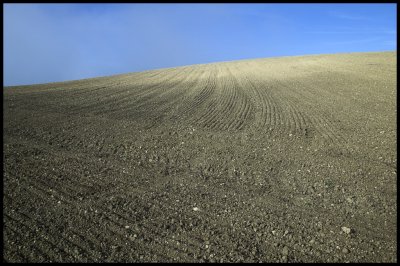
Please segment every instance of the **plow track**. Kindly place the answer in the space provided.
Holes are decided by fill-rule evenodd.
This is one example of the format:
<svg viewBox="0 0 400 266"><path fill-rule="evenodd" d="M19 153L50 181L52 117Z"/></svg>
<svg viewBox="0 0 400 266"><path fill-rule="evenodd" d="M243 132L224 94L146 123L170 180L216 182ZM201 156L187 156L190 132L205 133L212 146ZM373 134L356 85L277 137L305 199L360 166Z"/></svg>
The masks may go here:
<svg viewBox="0 0 400 266"><path fill-rule="evenodd" d="M187 66L75 81L3 88L4 103L3 210L4 261L13 262L396 262L397 157L396 152L396 64L394 52L257 59ZM351 233L345 233L341 227L351 228Z"/></svg>

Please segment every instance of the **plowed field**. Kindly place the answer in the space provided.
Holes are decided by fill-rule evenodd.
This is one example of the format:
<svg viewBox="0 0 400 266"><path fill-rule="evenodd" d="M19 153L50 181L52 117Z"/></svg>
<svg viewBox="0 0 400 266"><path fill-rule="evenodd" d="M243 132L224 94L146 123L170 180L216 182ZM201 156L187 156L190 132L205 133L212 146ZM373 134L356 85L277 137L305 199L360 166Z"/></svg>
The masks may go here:
<svg viewBox="0 0 400 266"><path fill-rule="evenodd" d="M397 262L397 236L396 71L396 52L381 52L255 59L171 68L83 80L3 88L3 185L3 214L4 260L10 262L301 262Z"/></svg>

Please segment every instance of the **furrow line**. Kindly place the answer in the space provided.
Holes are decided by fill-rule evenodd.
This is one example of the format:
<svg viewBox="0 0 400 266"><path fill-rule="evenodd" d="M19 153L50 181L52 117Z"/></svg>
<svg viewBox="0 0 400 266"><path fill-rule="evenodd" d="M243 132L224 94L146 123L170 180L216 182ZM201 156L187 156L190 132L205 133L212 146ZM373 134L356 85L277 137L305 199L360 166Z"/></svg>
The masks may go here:
<svg viewBox="0 0 400 266"><path fill-rule="evenodd" d="M114 115L121 116L119 115L127 116L129 110L134 113L138 113L143 112L143 107L148 108L155 107L150 104L158 94L160 91L165 90L165 87L174 87L183 82L182 78L177 80L178 77L185 76L185 71L177 71L176 74L163 81L149 87L147 91L140 95L131 95L131 97L126 97L122 100L121 98L117 103L112 104L116 107L111 107L107 109L107 115ZM122 106L121 103L125 103ZM145 109L146 112L149 109Z"/></svg>
<svg viewBox="0 0 400 266"><path fill-rule="evenodd" d="M22 233L18 233L21 231L20 225L17 230L17 228L15 228L9 224L8 224L4 226L4 228L5 234L8 230L10 231L16 236L22 240L21 243L23 245L19 245L19 253L16 253L19 255L23 257L27 258L27 262L49 262L53 261L51 255L42 248L37 244L29 244L31 241L28 240L26 236L25 237Z"/></svg>
<svg viewBox="0 0 400 266"><path fill-rule="evenodd" d="M219 112L216 112L214 116L208 120L205 124L207 128L218 130L222 130L227 127L232 123L232 118L229 118L229 114L232 114L233 103L234 104L237 97L236 90L231 84L230 80L228 76L220 77L220 81L223 85L222 86L220 98L223 98L220 102L220 108ZM228 68L224 65L225 69Z"/></svg>
<svg viewBox="0 0 400 266"><path fill-rule="evenodd" d="M335 131L328 120L321 116L320 116L314 120L316 123L315 127L316 126L321 133L322 131L327 138L327 139L333 142L333 143L343 147L346 146L347 141L339 134L335 132Z"/></svg>
<svg viewBox="0 0 400 266"><path fill-rule="evenodd" d="M87 97L82 97L80 98L84 101L83 102L77 99L72 103L74 104L69 104L69 102L67 102L68 106L68 112L71 112L73 114L79 114L89 112L91 112L97 108L104 106L108 103L114 98L120 96L124 94L124 91L120 89L122 88L115 85L116 86L108 87L107 89L107 93L102 93L98 95L94 94L87 95L89 96ZM117 88L119 90L117 91L113 90L113 88Z"/></svg>
<svg viewBox="0 0 400 266"><path fill-rule="evenodd" d="M40 181L32 182L34 181L29 181L26 179L21 182L25 182L27 185L26 189L32 194L47 202L51 202L52 197L54 197L54 201L61 200L65 203L70 204L76 200L64 191L60 190L56 190L52 187L51 190L57 192L54 194L47 190L47 189L51 189L50 188L50 186L41 184L41 182Z"/></svg>
<svg viewBox="0 0 400 266"><path fill-rule="evenodd" d="M3 248L3 263L28 263L31 261L21 253L13 250L8 247L5 245ZM9 259L8 256L11 258L13 259ZM6 233L3 234L6 235ZM6 241L3 242L6 243Z"/></svg>
<svg viewBox="0 0 400 266"><path fill-rule="evenodd" d="M184 99L180 102L179 102L170 118L171 120L175 121L182 120L183 117L187 117L189 114L187 113L197 107L196 99L197 93L198 91L202 92L201 88L204 86L203 81L206 74L206 70L202 69L200 73L196 79L194 85L189 88L186 90L187 96L182 98ZM174 102L174 105L177 101L177 98Z"/></svg>
<svg viewBox="0 0 400 266"><path fill-rule="evenodd" d="M346 140L336 133L329 121L321 117L311 116L309 114L309 120L318 133L324 138L330 142L332 142L341 146L346 143ZM292 115L296 121L298 121L298 125L301 131L306 129L310 126L306 122L306 117L305 113L301 112L295 107L296 105L288 98L294 97L293 93L296 93L304 99L302 100L307 100L303 94L298 91L293 91L293 89L282 81L278 80L274 77L274 81L285 88L285 92L290 94L285 95L277 89L277 93L280 94L280 99L285 99L285 102L289 104L291 110L292 108ZM313 95L306 94L311 97ZM328 127L328 129L325 128Z"/></svg>
<svg viewBox="0 0 400 266"><path fill-rule="evenodd" d="M143 85L138 87L134 86L132 89L132 84L127 84L124 86L120 86L120 83L116 84L112 81L111 85L106 89L110 92L106 94L104 92L97 95L90 94L91 97L85 97L78 99L73 100L78 107L72 109L73 111L78 112L87 110L88 111L96 110L97 107L103 107L99 109L109 108L108 107L112 106L118 102L122 102L127 100L126 97L129 100L131 94L136 94L134 93L140 94L143 89L147 89L149 87ZM168 77L170 71L166 71L163 75L163 77ZM81 99L84 101L79 101ZM158 84L153 85L157 86Z"/></svg>
<svg viewBox="0 0 400 266"><path fill-rule="evenodd" d="M208 110L201 116L199 118L196 122L199 125L204 127L209 128L208 124L213 122L214 118L218 115L218 113L220 110L220 106L224 104L227 98L222 94L218 85L221 83L222 78L217 75L215 85L215 91L217 92L218 96L215 97L210 103Z"/></svg>
<svg viewBox="0 0 400 266"><path fill-rule="evenodd" d="M139 227L143 230L146 236L153 236L156 238L165 234L164 229L160 227L158 223L152 222L151 218L147 217L144 220L135 222L135 226ZM113 212L108 214L107 220L108 220L115 225L115 232L113 229L112 232L120 235L121 238L124 238L124 236L121 232L121 228L123 228L125 224L132 224L132 219L117 213ZM180 240L181 243L183 239L187 239L186 240L188 244L187 246L200 250L202 249L202 244L199 240L195 240L197 234L196 232L186 231L186 237L180 236L177 235L175 239L169 238L171 240ZM173 209L175 208L171 208L167 205L163 205L163 208L159 207L159 212L165 212L165 208L169 209L171 213L177 210ZM184 220L188 220L187 218L191 217L195 219L198 218L195 214L189 216ZM118 216L118 219L110 219L111 217L110 215ZM119 218L125 221L125 223L121 223ZM183 253L187 253L183 250L179 249ZM164 239L166 237L161 237Z"/></svg>
<svg viewBox="0 0 400 266"><path fill-rule="evenodd" d="M263 94L260 91L258 87L254 85L247 75L243 75L243 79L244 85L242 85L243 88L247 87L246 84L249 84L251 89L254 93L254 105L258 108L256 109L260 109L260 112L255 112L255 120L254 118L255 129L258 130L262 129L265 125L267 123L271 124L271 107L269 103L269 99Z"/></svg>
<svg viewBox="0 0 400 266"><path fill-rule="evenodd" d="M321 117L317 116L312 116L311 118L312 124L313 122L314 127L318 133L322 136L325 141L334 143L336 142L331 133L327 130L326 126L325 121L323 121Z"/></svg>
<svg viewBox="0 0 400 266"><path fill-rule="evenodd" d="M147 97L151 97L151 95L156 94L158 89L166 82L173 79L181 73L177 71L171 70L161 76L164 78L162 79L150 84L143 84L139 87L133 87L130 85L120 88L121 92L113 94L113 97L103 96L102 94L102 101L91 104L90 108L94 114L103 114L106 109L108 114L108 112L117 111L122 108L126 105L128 105L133 101L138 101L143 98ZM172 72L172 74L169 73Z"/></svg>
<svg viewBox="0 0 400 266"><path fill-rule="evenodd" d="M313 124L317 131L318 132L329 142L331 142L340 146L343 146L346 141L339 135L334 131L332 126L330 122L328 120L321 116L314 116L311 120ZM304 115L302 115L302 112L298 111L296 107L295 108L296 104L292 103L294 102L288 98L286 98L286 100L290 107L294 112L298 118L299 122L300 121L304 120ZM281 85L290 90L290 87L281 82L280 83ZM306 124L302 127L307 128L308 128Z"/></svg>
<svg viewBox="0 0 400 266"><path fill-rule="evenodd" d="M219 120L218 120L220 125L219 129L222 130L229 130L236 122L239 117L236 115L239 114L243 104L241 100L240 96L238 96L237 89L231 79L230 79L229 83L233 85L230 86L232 93L231 91L232 96L230 99L230 101L223 111L225 115L221 116ZM240 107L236 108L237 104ZM227 119L222 118L227 116Z"/></svg>
<svg viewBox="0 0 400 266"><path fill-rule="evenodd" d="M147 240L152 239L151 243L144 243L141 240L140 246L146 245L150 245L149 248L153 249L155 244L160 249L168 252L165 253L170 253L171 248L163 244L158 244L157 239L165 239L165 233L164 229L160 228L159 224L152 222L150 218L146 218L140 221L136 221L132 225L132 219L121 215L115 212L108 212L103 218L110 222L109 223L107 229L114 237L117 235L121 242L125 242L127 239L127 234L131 237L134 233L145 236ZM131 227L140 229L138 231L124 228L127 223ZM187 256L186 252L181 249L177 250L181 252L176 254L181 255ZM172 237L168 237L171 242L175 240ZM175 245L172 249L177 249ZM129 231L131 233L125 233ZM136 242L138 246L140 244Z"/></svg>
<svg viewBox="0 0 400 266"><path fill-rule="evenodd" d="M206 85L205 85L203 90L194 98L194 104L188 107L188 110L192 111L194 109L204 104L208 98L212 95L215 89L216 85L216 81L217 71L210 73L210 75L209 80L208 80ZM186 113L188 112L187 110Z"/></svg>
<svg viewBox="0 0 400 266"><path fill-rule="evenodd" d="M206 109L206 111L199 115L194 115L192 116L187 119L197 125L200 125L203 118L212 113L214 108L216 107L216 103L215 100L210 97L212 94L216 92L217 81L218 75L218 70L214 65L214 70L207 81L202 92L195 100L196 104L196 106L203 106L203 109ZM207 101L205 100L210 99L208 105L206 105ZM196 113L199 113L199 110L196 110ZM193 106L190 110L194 110Z"/></svg>
<svg viewBox="0 0 400 266"><path fill-rule="evenodd" d="M23 235L19 233L21 230L33 234L37 237L36 242L32 244L28 240L29 249L28 257L32 256L32 249L33 249L47 260L43 261L49 262L53 260L61 260L61 254L68 256L73 257L73 254L67 252L55 244L54 243L59 241L52 241L48 239L53 239L54 236L50 234L44 233L37 225L38 223L34 219L29 222L24 220L20 215L20 219L12 217L8 214L4 216L10 219L7 223L5 220L5 227L11 229L15 233L20 235L21 239L24 239L28 237ZM19 225L14 228L13 224L17 223ZM54 252L55 249L58 252ZM48 238L46 240L45 236ZM26 247L25 245L22 247Z"/></svg>
<svg viewBox="0 0 400 266"><path fill-rule="evenodd" d="M174 86L183 82L187 76L187 72L189 68L189 73L193 72L193 68L190 68L186 67L181 69L175 70L176 74L170 77L171 78L166 79L158 84L159 85L150 91L146 90L145 94L141 95L142 97L141 99L139 96L137 103L142 103L142 106L143 105L152 100L160 95L160 93L163 93L171 89L174 89Z"/></svg>
<svg viewBox="0 0 400 266"><path fill-rule="evenodd" d="M241 104L236 116L235 117L235 121L234 125L232 129L239 130L247 123L249 123L248 119L250 115L253 111L253 107L251 102L245 92L245 89L240 84L237 77L233 74L231 70L228 68L229 73L232 78L233 85L236 89L238 94L238 98L240 99Z"/></svg>
<svg viewBox="0 0 400 266"><path fill-rule="evenodd" d="M293 102L293 101L286 97L285 100L290 111L292 117L295 123L296 127L296 132L300 132L306 128L307 128L307 124L305 122L305 117L304 113L299 110L296 106L298 105ZM287 85L282 82L278 81L277 81L280 86L282 86L287 89L290 89Z"/></svg>
<svg viewBox="0 0 400 266"><path fill-rule="evenodd" d="M178 85L164 90L161 94L154 98L152 105L155 106L155 112L158 114L165 114L165 116L168 116L167 112L171 110L172 107L176 106L177 101L179 103L186 92L187 94L188 86L190 83L189 90L196 86L200 79L194 79L194 81L190 81L197 76L198 68L191 68L189 73L184 76L184 77Z"/></svg>
<svg viewBox="0 0 400 266"><path fill-rule="evenodd" d="M225 83L229 89L230 90L226 93L230 93L231 97L229 99L227 106L222 110L221 114L219 121L218 119L220 126L219 130L228 129L235 123L238 118L238 115L237 115L240 111L242 107L243 103L239 95L238 90L235 83L234 82L234 78L230 71L228 66L226 66L226 70L227 76L226 80L227 82ZM223 119L226 117L228 119ZM238 108L235 107L238 105Z"/></svg>

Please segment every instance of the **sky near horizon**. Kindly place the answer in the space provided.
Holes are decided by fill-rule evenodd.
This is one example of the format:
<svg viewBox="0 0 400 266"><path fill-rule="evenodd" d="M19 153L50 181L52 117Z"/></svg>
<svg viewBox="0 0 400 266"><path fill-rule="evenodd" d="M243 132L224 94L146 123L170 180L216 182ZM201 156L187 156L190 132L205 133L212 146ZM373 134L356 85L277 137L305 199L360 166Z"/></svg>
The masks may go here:
<svg viewBox="0 0 400 266"><path fill-rule="evenodd" d="M81 79L170 67L245 59L300 55L380 51L393 51L397 49L396 4L3 4L3 60L4 86L32 84Z"/></svg>

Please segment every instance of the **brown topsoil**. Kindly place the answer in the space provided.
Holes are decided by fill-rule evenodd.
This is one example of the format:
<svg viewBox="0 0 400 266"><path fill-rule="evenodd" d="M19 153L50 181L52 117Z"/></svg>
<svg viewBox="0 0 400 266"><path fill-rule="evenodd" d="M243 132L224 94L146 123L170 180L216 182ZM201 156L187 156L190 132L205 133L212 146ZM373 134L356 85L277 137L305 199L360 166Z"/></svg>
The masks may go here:
<svg viewBox="0 0 400 266"><path fill-rule="evenodd" d="M396 52L379 52L257 59L187 66L75 81L3 88L3 185L3 261L16 262L397 262L397 234L396 73Z"/></svg>

